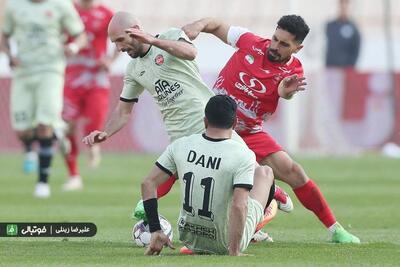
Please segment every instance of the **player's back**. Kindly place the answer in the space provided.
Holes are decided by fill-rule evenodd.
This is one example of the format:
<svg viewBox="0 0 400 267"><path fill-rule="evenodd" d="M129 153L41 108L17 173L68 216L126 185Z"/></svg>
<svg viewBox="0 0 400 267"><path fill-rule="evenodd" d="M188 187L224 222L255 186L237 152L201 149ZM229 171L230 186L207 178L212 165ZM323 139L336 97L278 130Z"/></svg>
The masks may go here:
<svg viewBox="0 0 400 267"><path fill-rule="evenodd" d="M176 141L172 147L176 168L181 185L182 207L178 224L180 240L191 249L200 252L206 252L226 254L228 250L228 218L234 187L238 186L252 188L255 159L254 153L245 146L231 139L212 139L202 134L196 134Z"/></svg>

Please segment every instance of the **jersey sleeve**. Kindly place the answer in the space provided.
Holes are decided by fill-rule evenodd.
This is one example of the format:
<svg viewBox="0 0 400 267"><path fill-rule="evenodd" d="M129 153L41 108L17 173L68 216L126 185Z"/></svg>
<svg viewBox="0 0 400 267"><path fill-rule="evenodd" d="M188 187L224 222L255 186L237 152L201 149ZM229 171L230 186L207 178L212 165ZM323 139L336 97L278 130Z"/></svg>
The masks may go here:
<svg viewBox="0 0 400 267"><path fill-rule="evenodd" d="M131 64L129 64L125 75L123 80L124 82L123 88L120 96L120 100L126 102L138 102L138 99L140 95L143 91L144 89L135 79L132 75L132 68Z"/></svg>
<svg viewBox="0 0 400 267"><path fill-rule="evenodd" d="M176 173L176 166L174 158L174 146L175 142L171 144L170 144L157 160L155 164L162 170L166 173L171 176L175 173Z"/></svg>
<svg viewBox="0 0 400 267"><path fill-rule="evenodd" d="M84 30L84 26L77 11L73 5L72 1L63 1L63 5L62 7L63 9L62 24L64 28L68 33L71 36L75 36L83 32Z"/></svg>
<svg viewBox="0 0 400 267"><path fill-rule="evenodd" d="M13 16L13 13L9 3L10 2L9 0L7 4L6 2L6 8L4 16L4 21L2 29L2 32L7 36L8 36L12 35L14 31L15 23Z"/></svg>
<svg viewBox="0 0 400 267"><path fill-rule="evenodd" d="M250 48L253 43L261 39L260 38L260 37L254 34L247 29L245 28L235 26L231 26L228 32L227 40L230 45L235 48L241 49L245 49Z"/></svg>
<svg viewBox="0 0 400 267"><path fill-rule="evenodd" d="M253 180L256 160L255 155L253 152L247 149L246 154L241 157L239 157L241 162L240 167L239 165L237 169L235 172L233 180L233 187L239 187L246 188L250 190L252 189L253 185Z"/></svg>
<svg viewBox="0 0 400 267"><path fill-rule="evenodd" d="M179 40L183 40L191 44L192 44L192 42L182 29L176 28L170 28L165 32L159 35L159 38L162 39L177 41Z"/></svg>
<svg viewBox="0 0 400 267"><path fill-rule="evenodd" d="M234 48L238 48L237 45L237 43L241 36L246 33L250 31L249 30L245 28L236 26L231 26L228 31L227 38L228 44L232 46Z"/></svg>

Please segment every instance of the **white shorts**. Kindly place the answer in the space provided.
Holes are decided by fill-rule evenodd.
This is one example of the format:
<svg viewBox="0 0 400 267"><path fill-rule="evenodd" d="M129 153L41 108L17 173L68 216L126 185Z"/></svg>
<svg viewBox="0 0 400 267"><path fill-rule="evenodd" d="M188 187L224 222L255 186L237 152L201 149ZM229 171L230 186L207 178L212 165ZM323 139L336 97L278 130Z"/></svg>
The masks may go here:
<svg viewBox="0 0 400 267"><path fill-rule="evenodd" d="M62 124L62 120L63 92L64 78L62 74L55 72L44 72L36 74L24 76L17 76L13 78L11 90L11 112L10 112L13 129L20 131L35 128L38 124L49 125L55 127Z"/></svg>

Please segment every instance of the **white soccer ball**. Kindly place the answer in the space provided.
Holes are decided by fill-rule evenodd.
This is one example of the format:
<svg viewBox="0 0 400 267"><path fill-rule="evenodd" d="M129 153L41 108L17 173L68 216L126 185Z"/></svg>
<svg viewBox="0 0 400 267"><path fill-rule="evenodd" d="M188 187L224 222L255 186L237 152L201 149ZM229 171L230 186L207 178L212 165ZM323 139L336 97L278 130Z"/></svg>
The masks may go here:
<svg viewBox="0 0 400 267"><path fill-rule="evenodd" d="M149 245L150 243L151 233L150 233L148 224L146 222L145 224L143 220L139 220L134 226L132 230L132 238L136 245L140 247L145 247ZM173 232L171 224L170 224L166 218L161 215L159 215L160 224L163 232L164 232L164 234L168 236L172 243L173 236Z"/></svg>

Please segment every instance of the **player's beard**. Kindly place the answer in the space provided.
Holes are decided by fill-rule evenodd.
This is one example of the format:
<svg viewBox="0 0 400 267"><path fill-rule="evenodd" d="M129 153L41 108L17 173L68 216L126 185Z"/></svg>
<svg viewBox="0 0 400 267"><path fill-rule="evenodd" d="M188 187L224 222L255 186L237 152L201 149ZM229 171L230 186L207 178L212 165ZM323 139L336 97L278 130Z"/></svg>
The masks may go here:
<svg viewBox="0 0 400 267"><path fill-rule="evenodd" d="M282 62L281 57L275 50L268 49L267 52L267 56L270 61L273 62L279 63Z"/></svg>

